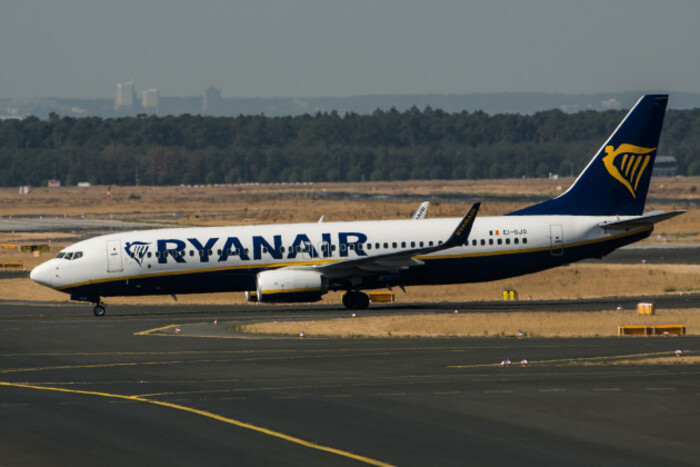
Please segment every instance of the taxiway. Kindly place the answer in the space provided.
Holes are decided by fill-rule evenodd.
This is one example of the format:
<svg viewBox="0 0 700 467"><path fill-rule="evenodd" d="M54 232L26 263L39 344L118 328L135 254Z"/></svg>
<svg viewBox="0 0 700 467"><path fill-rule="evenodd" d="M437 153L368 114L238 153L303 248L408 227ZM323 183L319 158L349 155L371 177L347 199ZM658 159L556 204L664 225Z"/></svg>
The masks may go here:
<svg viewBox="0 0 700 467"><path fill-rule="evenodd" d="M273 311L252 307L110 307L106 318L94 318L87 306L62 304L0 303L0 450L3 465L156 465L284 464L289 465L496 465L592 465L695 464L700 456L697 434L700 388L700 365L615 365L616 359L655 355L673 355L677 347L692 355L700 349L700 338L489 339L479 338L423 339L311 339L238 336L224 339L148 333L174 324L210 326L225 334L224 326L274 318L294 319L343 316L348 312L335 308L283 308ZM441 312L445 309L418 306L411 310L390 306L372 313ZM514 363L505 369L498 363L508 357ZM524 357L530 365L518 365Z"/></svg>

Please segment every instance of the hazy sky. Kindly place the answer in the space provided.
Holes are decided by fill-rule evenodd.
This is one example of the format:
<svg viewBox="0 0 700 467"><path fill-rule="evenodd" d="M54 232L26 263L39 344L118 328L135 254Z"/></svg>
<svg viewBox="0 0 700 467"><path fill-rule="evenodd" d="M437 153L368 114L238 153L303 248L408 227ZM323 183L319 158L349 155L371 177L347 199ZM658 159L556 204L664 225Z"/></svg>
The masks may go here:
<svg viewBox="0 0 700 467"><path fill-rule="evenodd" d="M535 91L577 93L628 91L700 91L700 1L594 0L433 1L419 0L282 0L278 1L88 0L0 0L0 98L53 97L113 98L117 81L135 80L137 90L158 87L162 96L199 96L208 85L220 87L224 97L308 97L377 94L499 92Z"/></svg>

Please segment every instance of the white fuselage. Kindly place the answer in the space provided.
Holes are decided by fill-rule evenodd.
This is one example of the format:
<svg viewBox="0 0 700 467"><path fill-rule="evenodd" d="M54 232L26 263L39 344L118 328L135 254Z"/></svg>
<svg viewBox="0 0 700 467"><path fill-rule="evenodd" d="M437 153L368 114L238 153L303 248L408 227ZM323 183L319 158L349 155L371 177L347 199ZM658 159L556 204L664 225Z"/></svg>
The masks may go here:
<svg viewBox="0 0 700 467"><path fill-rule="evenodd" d="M53 259L34 269L32 279L50 287L68 292L96 290L101 296L116 295L253 290L256 273L274 268L321 265L361 257L431 246L445 241L460 220L456 218L439 219L316 223L198 228L177 228L127 232L107 235L79 242L62 251L63 257ZM465 282L511 276L539 270L587 257L601 256L617 246L637 240L640 234L649 235L650 227L611 232L598 226L605 221L617 221L620 217L576 216L502 216L476 219L466 245L414 258L426 264L412 267L410 272L368 284L368 288L394 284L446 283ZM420 269L439 264L425 278ZM109 283L119 283L118 292L110 293ZM504 260L513 262L512 267L502 269ZM475 271L470 265L478 267L481 271ZM516 264L519 260L530 264ZM616 242L612 248L607 245Z"/></svg>

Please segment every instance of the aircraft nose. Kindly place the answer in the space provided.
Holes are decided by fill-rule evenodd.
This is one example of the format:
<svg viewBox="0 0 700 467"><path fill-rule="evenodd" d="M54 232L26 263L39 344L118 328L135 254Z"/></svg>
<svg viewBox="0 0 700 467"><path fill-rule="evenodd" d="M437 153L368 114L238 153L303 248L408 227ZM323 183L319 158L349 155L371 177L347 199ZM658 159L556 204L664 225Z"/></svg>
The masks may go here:
<svg viewBox="0 0 700 467"><path fill-rule="evenodd" d="M42 285L49 287L54 287L57 278L57 274L56 267L53 260L51 260L34 267L30 273L30 279Z"/></svg>

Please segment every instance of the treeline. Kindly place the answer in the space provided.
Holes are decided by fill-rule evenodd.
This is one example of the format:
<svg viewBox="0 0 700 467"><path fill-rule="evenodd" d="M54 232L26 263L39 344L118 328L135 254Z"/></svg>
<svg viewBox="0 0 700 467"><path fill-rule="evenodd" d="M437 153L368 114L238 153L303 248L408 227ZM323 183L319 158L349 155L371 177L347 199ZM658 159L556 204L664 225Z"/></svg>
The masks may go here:
<svg viewBox="0 0 700 467"><path fill-rule="evenodd" d="M567 176L577 174L624 116L622 111L566 113L554 109L528 116L512 114L487 115L483 112L450 114L428 108L422 111L415 108L405 112L378 111L371 115L327 113L294 117L241 116L234 118L191 116L145 116L112 119L59 117L53 113L47 121L34 118L0 121L0 186L41 185L54 177L69 185L82 181L98 184L155 184L159 185L252 182L276 182L499 178L512 177L544 177L551 173ZM672 154L677 157L679 174L700 175L700 109L667 112L659 152Z"/></svg>

